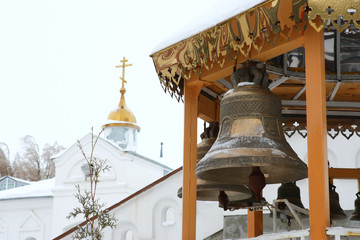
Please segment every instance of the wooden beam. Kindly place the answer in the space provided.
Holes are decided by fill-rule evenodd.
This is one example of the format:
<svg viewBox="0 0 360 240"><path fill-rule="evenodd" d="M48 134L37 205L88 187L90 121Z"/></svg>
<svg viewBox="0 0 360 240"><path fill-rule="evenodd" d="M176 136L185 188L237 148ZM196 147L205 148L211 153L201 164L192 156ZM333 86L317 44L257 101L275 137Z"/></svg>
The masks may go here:
<svg viewBox="0 0 360 240"><path fill-rule="evenodd" d="M199 103L198 101L199 109L199 113L198 117L202 119L207 122L219 121L219 100L213 101L206 97L200 94L199 97Z"/></svg>
<svg viewBox="0 0 360 240"><path fill-rule="evenodd" d="M215 63L214 64L213 68L210 70L204 70L202 74L201 75L201 79L206 81L213 82L214 82L222 78L224 78L231 75L232 74L234 69L235 63L232 61L227 57L223 57L219 60L221 61L226 60L222 68L219 64ZM246 59L242 57L242 61L246 61Z"/></svg>
<svg viewBox="0 0 360 240"><path fill-rule="evenodd" d="M250 53L250 57L252 60L256 60L264 62L272 58L302 46L304 45L304 36L299 32L294 30L288 39L279 36L279 38L276 42L274 46L266 42L260 53L253 49ZM211 70L204 70L201 75L201 80L211 82L230 76L233 72L233 70L235 63L228 58L224 57L219 60L220 61L226 60L223 67L221 67L216 62ZM241 63L246 61L249 59L241 55L237 58L237 63ZM195 74L193 74L192 77L194 80L200 78Z"/></svg>
<svg viewBox="0 0 360 240"><path fill-rule="evenodd" d="M356 179L360 180L360 168L355 169L341 168L329 168L329 178L336 179Z"/></svg>
<svg viewBox="0 0 360 240"><path fill-rule="evenodd" d="M203 85L202 83L195 84L185 81L184 91L184 148L183 171L183 194L182 237L183 240L196 239L196 178L195 173L197 158L197 126L198 104L198 97Z"/></svg>
<svg viewBox="0 0 360 240"><path fill-rule="evenodd" d="M333 179L357 179L358 185L358 190L360 193L360 168L355 169L339 168L329 168L329 175L330 183L333 184Z"/></svg>
<svg viewBox="0 0 360 240"><path fill-rule="evenodd" d="M259 53L255 50L251 50L251 59L256 60L263 62L265 62L268 60L300 47L304 45L304 37L300 32L293 30L291 35L290 35L289 39L286 39L279 36L279 38L274 46L268 43L265 44L261 52Z"/></svg>
<svg viewBox="0 0 360 240"><path fill-rule="evenodd" d="M260 211L252 210L254 211L248 210L247 218L248 218L247 224L248 238L255 237L256 237L263 234L263 214L262 210Z"/></svg>
<svg viewBox="0 0 360 240"><path fill-rule="evenodd" d="M308 162L309 195L310 223L310 239L322 240L331 239L326 234L326 227L330 227L329 204L328 165L327 150L327 137L326 114L326 98L325 75L324 48L324 31L316 32L312 27L308 27L305 32L305 52L306 74L306 103L307 125Z"/></svg>
<svg viewBox="0 0 360 240"><path fill-rule="evenodd" d="M214 82L213 84L220 89L225 92L227 92L229 89L225 87L221 84L218 82Z"/></svg>

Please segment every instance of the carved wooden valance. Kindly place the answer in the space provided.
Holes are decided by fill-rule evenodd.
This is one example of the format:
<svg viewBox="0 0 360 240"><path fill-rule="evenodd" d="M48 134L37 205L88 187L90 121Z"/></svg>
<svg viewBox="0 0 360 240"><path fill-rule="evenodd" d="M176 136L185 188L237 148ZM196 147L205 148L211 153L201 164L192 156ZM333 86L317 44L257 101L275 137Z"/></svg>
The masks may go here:
<svg viewBox="0 0 360 240"><path fill-rule="evenodd" d="M213 67L217 65L222 69L226 61L231 61L235 64L240 56L248 58L251 51L261 52L265 43L275 46L279 39L289 40L290 35L293 31L297 31L301 33L310 25L319 31L324 27L326 31L330 26L334 26L338 31L343 31L352 27L359 28L360 12L360 1L314 0L273 0L264 2L264 3L237 15L211 28L157 52L152 55L154 63L162 88L178 101L182 99L184 80L189 80L194 73L200 78L204 70L210 71Z"/></svg>

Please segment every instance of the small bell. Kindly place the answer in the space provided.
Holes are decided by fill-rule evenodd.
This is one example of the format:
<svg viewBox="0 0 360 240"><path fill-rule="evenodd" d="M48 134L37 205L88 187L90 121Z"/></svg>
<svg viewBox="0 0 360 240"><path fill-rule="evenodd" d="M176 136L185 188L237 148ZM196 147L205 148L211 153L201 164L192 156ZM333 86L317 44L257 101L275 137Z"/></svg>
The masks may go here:
<svg viewBox="0 0 360 240"><path fill-rule="evenodd" d="M206 127L206 122L204 122L204 131L201 135L200 133L201 142L197 145L197 161L198 161L204 157L205 155L209 150L215 141L218 134L219 128L219 124L218 122L214 122L210 123L209 127Z"/></svg>
<svg viewBox="0 0 360 240"><path fill-rule="evenodd" d="M346 214L345 213L341 207L339 201L339 196L337 192L335 190L336 188L337 187L330 183L329 184L329 190L330 208L330 219L333 220L342 220L347 218Z"/></svg>
<svg viewBox="0 0 360 240"><path fill-rule="evenodd" d="M280 187L278 189L278 195L277 199L286 199L291 203L301 208L305 208L304 207L301 201L300 194L300 189L296 184L296 182L291 182L287 183L282 183ZM281 205L279 202L279 207L281 210Z"/></svg>
<svg viewBox="0 0 360 240"><path fill-rule="evenodd" d="M282 183L280 187L278 189L278 195L277 199L286 199L291 203L299 207L304 209L304 207L301 201L300 194L300 189L296 184L296 182L290 182L286 183ZM283 221L285 220L290 221L288 220L294 217L290 216L289 216L283 213L277 212L277 217L278 217ZM279 210L283 210L287 209L286 203L282 202L278 202L277 201L276 206ZM308 215L302 214L299 215L302 217L308 217ZM270 217L272 217L274 212L270 212Z"/></svg>
<svg viewBox="0 0 360 240"><path fill-rule="evenodd" d="M354 203L355 205L355 209L350 218L349 219L349 220L354 221L360 221L360 192L359 192L356 194L357 198Z"/></svg>
<svg viewBox="0 0 360 240"><path fill-rule="evenodd" d="M251 198L252 194L251 190L245 185L233 184L223 184L215 182L209 181L205 181L197 178L197 200L206 201L217 201L221 202L225 205L224 210L226 210L226 203L230 201L234 201L246 199ZM197 158L198 160L204 157L215 141L218 134L219 126L218 122L212 122L207 129L204 123L204 132L200 136L202 140L197 146ZM178 189L177 196L182 199L182 188Z"/></svg>

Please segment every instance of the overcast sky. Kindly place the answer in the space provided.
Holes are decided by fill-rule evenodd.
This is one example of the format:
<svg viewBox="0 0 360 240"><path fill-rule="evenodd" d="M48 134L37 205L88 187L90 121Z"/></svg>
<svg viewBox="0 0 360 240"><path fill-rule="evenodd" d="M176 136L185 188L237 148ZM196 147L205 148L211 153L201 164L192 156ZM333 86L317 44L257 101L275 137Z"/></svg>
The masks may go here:
<svg viewBox="0 0 360 240"><path fill-rule="evenodd" d="M188 0L178 1L161 0L147 1L99 0L95 1L87 0L17 0L0 2L0 79L1 83L0 104L0 141L9 144L11 158L21 149L20 138L28 134L33 136L42 148L46 142L52 144L56 141L60 144L68 147L89 132L92 125L97 133L106 121L109 112L115 108L119 100L121 83L120 78L121 70L115 68L125 56L133 66L126 69L125 77L127 81L125 98L128 106L133 112L141 129L138 138L138 153L156 159L160 151L160 142L164 142L164 153L167 163L173 167L180 166L182 162L183 128L183 105L163 92L156 74L152 60L149 56L163 41L176 35L179 28L184 29L183 25L196 18L200 7L214 1L201 0L196 2Z"/></svg>

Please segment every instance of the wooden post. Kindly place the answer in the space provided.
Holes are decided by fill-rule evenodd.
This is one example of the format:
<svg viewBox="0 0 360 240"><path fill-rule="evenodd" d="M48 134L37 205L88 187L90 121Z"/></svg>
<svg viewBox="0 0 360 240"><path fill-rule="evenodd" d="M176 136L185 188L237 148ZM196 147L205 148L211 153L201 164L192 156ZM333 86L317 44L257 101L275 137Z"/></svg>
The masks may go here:
<svg viewBox="0 0 360 240"><path fill-rule="evenodd" d="M327 144L326 102L325 74L324 51L324 31L317 32L309 25L305 32L305 47L306 79L306 101L307 121L308 165L310 216L310 239L315 240L320 240L331 239L326 234L326 227L330 227L329 206L329 198Z"/></svg>
<svg viewBox="0 0 360 240"><path fill-rule="evenodd" d="M256 237L263 234L263 213L262 211L248 210L247 219L248 219L247 224L248 238L255 237Z"/></svg>
<svg viewBox="0 0 360 240"><path fill-rule="evenodd" d="M196 240L196 179L195 173L197 158L197 126L198 104L198 97L203 84L201 83L192 84L185 80L184 103L184 148L183 171L183 199L182 238L184 240Z"/></svg>

